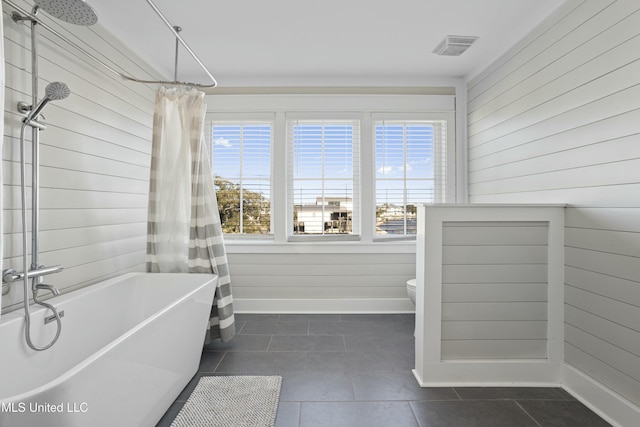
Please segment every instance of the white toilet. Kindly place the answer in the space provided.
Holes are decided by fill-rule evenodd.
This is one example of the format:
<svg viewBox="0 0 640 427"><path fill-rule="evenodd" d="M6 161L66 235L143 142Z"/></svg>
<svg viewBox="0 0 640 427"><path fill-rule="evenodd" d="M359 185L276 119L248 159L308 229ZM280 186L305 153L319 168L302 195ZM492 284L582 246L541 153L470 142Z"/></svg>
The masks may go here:
<svg viewBox="0 0 640 427"><path fill-rule="evenodd" d="M411 279L406 282L407 292L410 299L413 304L415 305L416 295L416 279L414 278L415 279Z"/></svg>

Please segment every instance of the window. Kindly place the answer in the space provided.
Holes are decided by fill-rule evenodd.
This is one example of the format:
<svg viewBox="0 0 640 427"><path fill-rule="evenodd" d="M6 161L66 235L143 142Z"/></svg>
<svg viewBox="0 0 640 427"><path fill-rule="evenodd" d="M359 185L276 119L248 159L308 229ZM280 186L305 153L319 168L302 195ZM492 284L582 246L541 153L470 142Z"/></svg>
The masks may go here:
<svg viewBox="0 0 640 427"><path fill-rule="evenodd" d="M227 122L212 121L210 130L212 159L212 168L223 232L236 235L266 235L271 233L271 150L273 135L273 124L269 122L253 121Z"/></svg>
<svg viewBox="0 0 640 427"><path fill-rule="evenodd" d="M416 235L416 203L444 202L445 198L446 154L446 120L437 121L375 121L375 165L376 235Z"/></svg>
<svg viewBox="0 0 640 427"><path fill-rule="evenodd" d="M223 94L215 97L207 114L206 121L221 220L227 242L237 242L236 250L250 252L257 249L251 246L254 242L267 251L287 253L292 250L320 253L347 251L346 246L372 245L372 252L383 246L402 248L409 245L401 241L414 239L416 231L416 208L419 203L456 201L456 169L455 130L455 97L450 94L310 94L281 94L247 95Z"/></svg>
<svg viewBox="0 0 640 427"><path fill-rule="evenodd" d="M292 219L289 233L298 236L304 235L327 236L359 236L359 149L360 131L359 120L290 120L287 124L287 138L289 153L289 214Z"/></svg>

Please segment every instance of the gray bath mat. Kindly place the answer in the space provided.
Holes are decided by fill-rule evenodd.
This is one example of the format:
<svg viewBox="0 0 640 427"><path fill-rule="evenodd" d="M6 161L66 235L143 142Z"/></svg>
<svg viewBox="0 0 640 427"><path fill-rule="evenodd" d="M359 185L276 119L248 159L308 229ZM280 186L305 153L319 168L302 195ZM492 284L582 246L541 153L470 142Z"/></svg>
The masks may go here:
<svg viewBox="0 0 640 427"><path fill-rule="evenodd" d="M275 424L282 378L278 376L206 376L201 378L193 392L171 425L171 427L273 427Z"/></svg>

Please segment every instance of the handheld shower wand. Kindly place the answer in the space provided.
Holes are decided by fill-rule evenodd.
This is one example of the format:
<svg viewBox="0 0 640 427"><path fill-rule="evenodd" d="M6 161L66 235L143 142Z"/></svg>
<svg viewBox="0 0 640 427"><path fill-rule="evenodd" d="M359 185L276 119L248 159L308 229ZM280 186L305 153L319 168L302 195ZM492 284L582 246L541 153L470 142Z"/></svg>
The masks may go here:
<svg viewBox="0 0 640 427"><path fill-rule="evenodd" d="M55 101L64 99L70 95L70 90L67 84L62 82L53 82L48 84L45 90L45 97L35 106L31 107L23 103L19 103L19 110L23 112L28 112L27 116L23 120L23 124L29 125L36 120L38 116L50 101Z"/></svg>
<svg viewBox="0 0 640 427"><path fill-rule="evenodd" d="M47 289L55 294L58 290L49 285L41 284L41 274L32 274L32 292L34 303L44 306L53 312L53 316L57 323L56 336L46 345L40 348L32 342L30 333L29 286L29 266L27 258L28 254L27 219L26 151L25 144L25 130L27 126L31 126L33 132L32 141L32 190L31 194L32 214L32 266L31 271L44 270L39 264L38 259L39 250L38 246L39 200L39 131L46 128L43 124L39 123L37 119L42 111L50 101L55 101L63 99L69 96L70 90L66 84L61 82L54 82L47 85L45 97L36 104L31 106L19 102L18 107L21 112L26 113L26 117L22 121L20 136L21 193L23 262L23 271L22 276L24 297L25 323L25 337L27 344L32 350L41 351L48 349L58 340L62 327L60 315L54 306L38 299L37 291L41 289Z"/></svg>

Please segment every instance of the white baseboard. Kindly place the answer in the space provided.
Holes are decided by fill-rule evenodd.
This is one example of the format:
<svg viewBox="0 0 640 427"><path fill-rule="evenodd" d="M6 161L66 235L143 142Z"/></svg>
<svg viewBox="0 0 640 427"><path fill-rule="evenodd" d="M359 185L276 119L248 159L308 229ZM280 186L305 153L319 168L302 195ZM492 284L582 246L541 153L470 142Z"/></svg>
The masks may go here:
<svg viewBox="0 0 640 427"><path fill-rule="evenodd" d="M421 369L414 369L413 373L421 387L561 387L561 366L544 361L532 360L510 360L504 361L496 360L492 361L482 360L457 361L435 363L425 363Z"/></svg>
<svg viewBox="0 0 640 427"><path fill-rule="evenodd" d="M611 424L615 427L637 427L640 423L640 408L604 385L589 377L570 365L564 363L563 376L565 389L602 418Z"/></svg>
<svg viewBox="0 0 640 427"><path fill-rule="evenodd" d="M409 298L380 299L382 298L362 299L256 299L234 298L234 312L241 313L289 313L302 314L306 313L310 314L325 313L413 313L415 309Z"/></svg>

